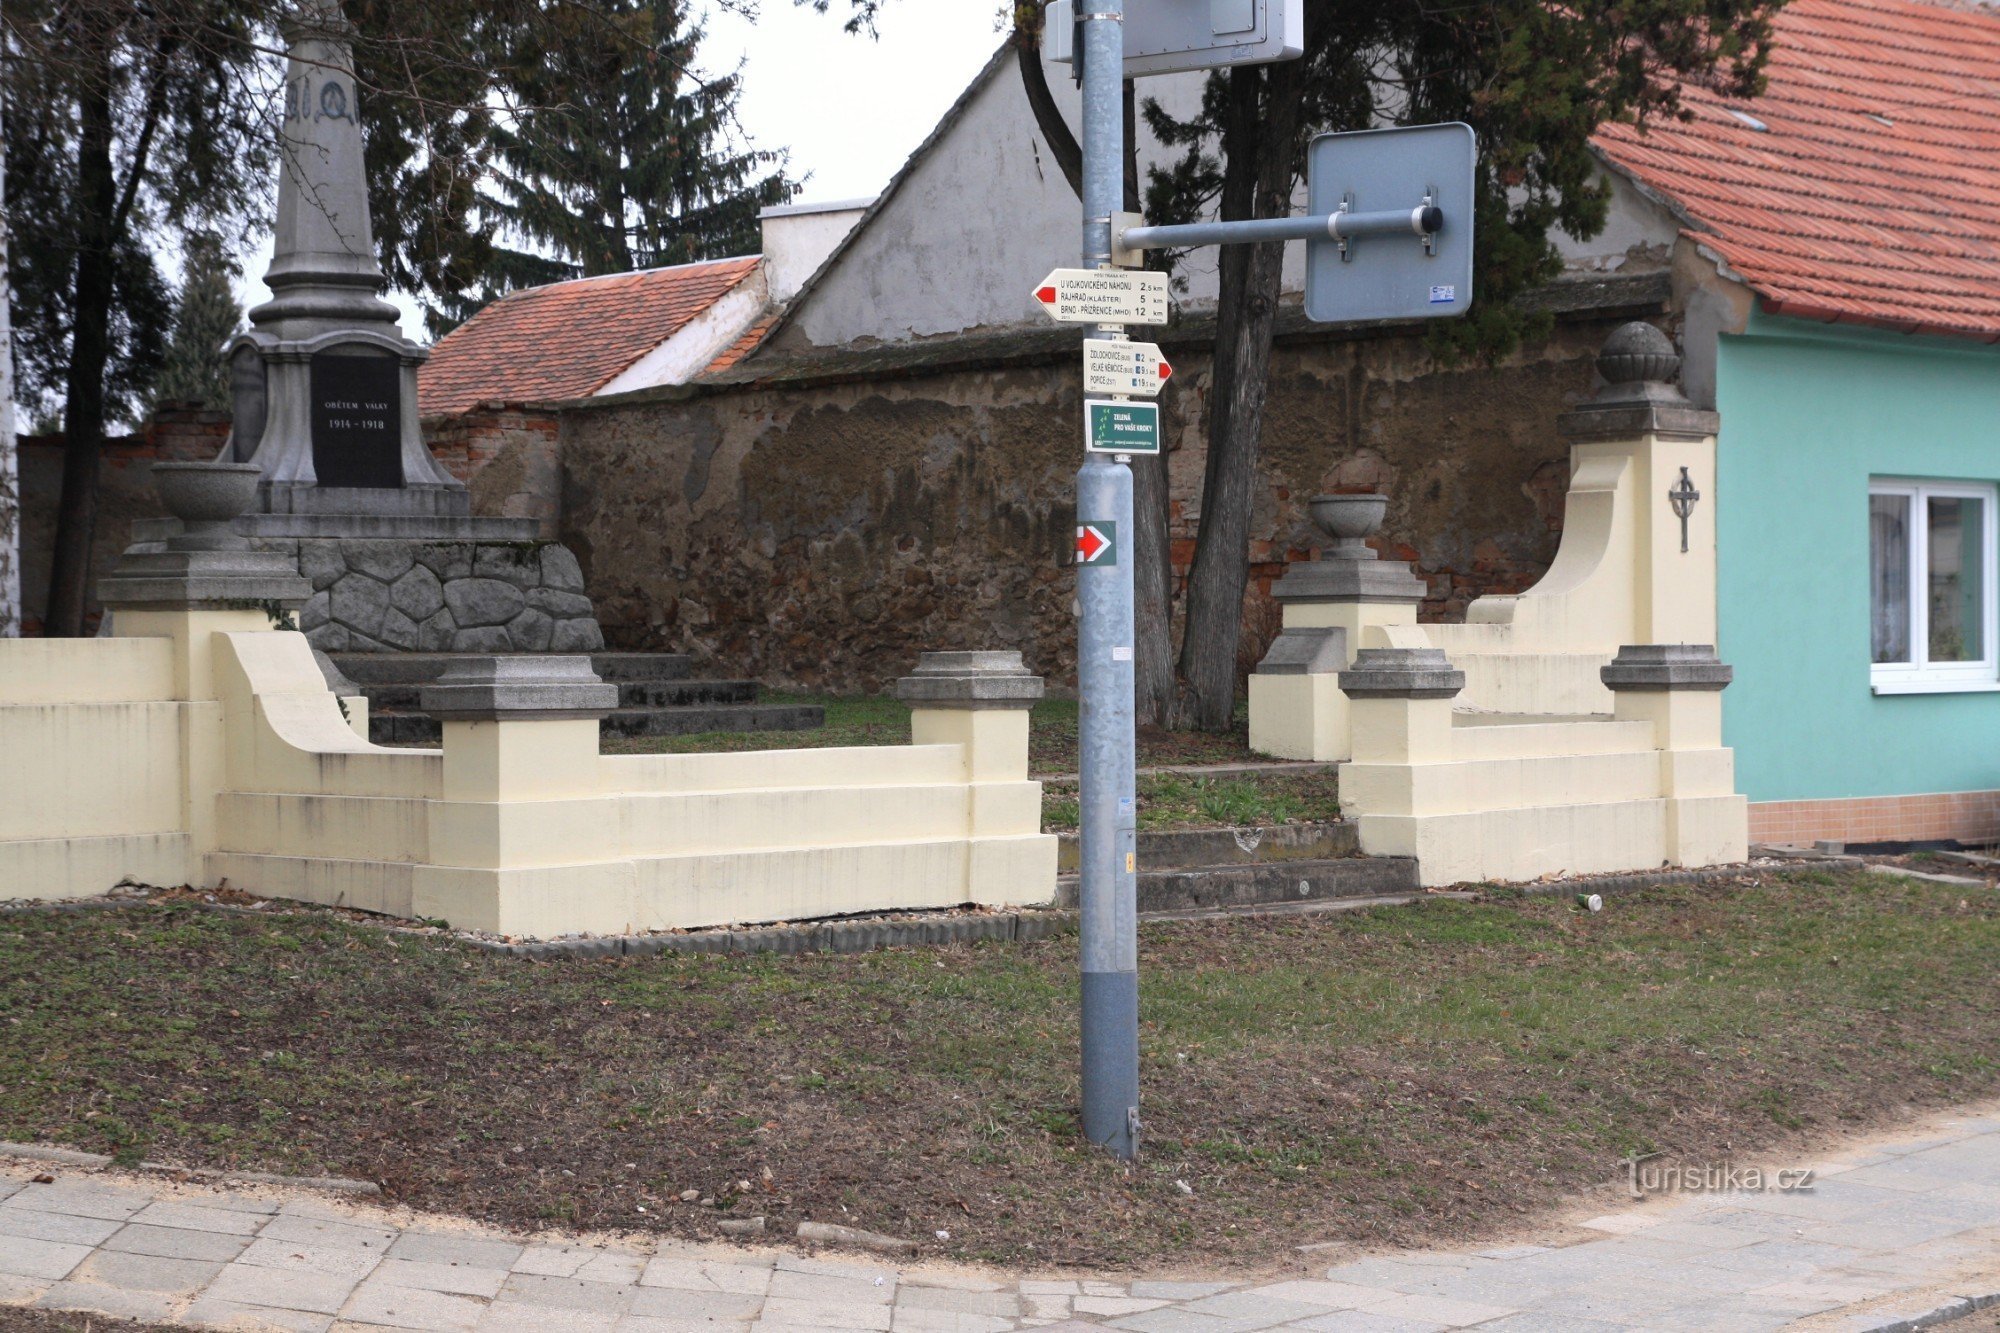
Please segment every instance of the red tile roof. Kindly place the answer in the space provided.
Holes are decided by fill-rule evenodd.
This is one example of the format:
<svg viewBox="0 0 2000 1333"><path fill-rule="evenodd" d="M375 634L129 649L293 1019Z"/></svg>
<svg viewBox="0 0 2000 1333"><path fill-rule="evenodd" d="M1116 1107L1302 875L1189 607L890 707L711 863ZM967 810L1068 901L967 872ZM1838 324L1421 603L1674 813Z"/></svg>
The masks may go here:
<svg viewBox="0 0 2000 1333"><path fill-rule="evenodd" d="M420 414L426 417L458 414L488 400L522 401L582 397L593 393L688 324L755 271L760 261L754 256L564 282L514 292L488 305L437 343L419 374Z"/></svg>
<svg viewBox="0 0 2000 1333"><path fill-rule="evenodd" d="M757 347L779 321L780 315L776 313L768 313L754 321L737 341L718 355L704 370L703 374L713 374L733 367Z"/></svg>
<svg viewBox="0 0 2000 1333"><path fill-rule="evenodd" d="M1683 94L1693 121L1605 127L1596 138L1609 161L1684 212L1686 232L1722 257L1777 313L2000 341L2000 14L1914 0L1795 0L1777 12L1767 92L1756 99L1730 100L1691 86ZM1731 108L1768 127L1762 131L1731 113Z"/></svg>

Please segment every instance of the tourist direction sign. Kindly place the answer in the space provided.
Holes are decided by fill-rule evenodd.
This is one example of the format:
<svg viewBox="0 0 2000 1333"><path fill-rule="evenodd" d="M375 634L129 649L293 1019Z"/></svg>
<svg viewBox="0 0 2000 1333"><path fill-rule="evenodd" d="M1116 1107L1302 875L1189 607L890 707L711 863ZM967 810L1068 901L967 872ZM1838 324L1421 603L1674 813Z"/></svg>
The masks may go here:
<svg viewBox="0 0 2000 1333"><path fill-rule="evenodd" d="M1126 394L1149 398L1157 397L1173 372L1156 344L1087 338L1084 343L1084 386L1086 394Z"/></svg>
<svg viewBox="0 0 2000 1333"><path fill-rule="evenodd" d="M1116 522L1109 520L1096 520L1078 524L1076 544L1077 563L1081 565L1110 566L1117 564Z"/></svg>
<svg viewBox="0 0 2000 1333"><path fill-rule="evenodd" d="M1086 400L1086 452L1128 455L1157 455L1160 451L1159 408L1157 404L1123 401Z"/></svg>
<svg viewBox="0 0 2000 1333"><path fill-rule="evenodd" d="M1157 325L1169 322L1168 275L1144 271L1067 269L1061 268L1052 271L1033 293L1058 322L1098 324Z"/></svg>

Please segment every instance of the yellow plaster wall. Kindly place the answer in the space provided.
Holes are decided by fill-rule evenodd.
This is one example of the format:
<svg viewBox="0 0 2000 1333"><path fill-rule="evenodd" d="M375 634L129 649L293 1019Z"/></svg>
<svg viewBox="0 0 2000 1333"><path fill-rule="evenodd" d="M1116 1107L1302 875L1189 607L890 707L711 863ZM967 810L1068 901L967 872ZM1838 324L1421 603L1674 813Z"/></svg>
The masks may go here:
<svg viewBox="0 0 2000 1333"><path fill-rule="evenodd" d="M124 881L177 884L186 881L190 859L183 741L197 707L175 700L174 654L165 639L13 640L0 640L0 837L0 897L59 899L100 894Z"/></svg>
<svg viewBox="0 0 2000 1333"><path fill-rule="evenodd" d="M1351 701L1355 757L1341 771L1341 802L1368 854L1416 857L1422 883L1431 886L1487 881L1520 882L1554 874L1583 874L1734 863L1747 857L1747 804L1734 791L1733 754L1721 745L1719 693L1709 691L1625 691L1617 693L1616 716L1585 718L1484 714L1455 708L1451 699L1362 698ZM1429 628L1371 632L1364 647L1419 647Z"/></svg>
<svg viewBox="0 0 2000 1333"><path fill-rule="evenodd" d="M16 761L0 766L0 897L69 897L100 893L120 882L231 884L252 892L534 936L760 922L902 908L1047 902L1053 897L1057 840L1040 832L1040 785L1027 779L1027 711L917 709L911 746L694 755L600 756L595 721L447 722L442 750L383 748L365 740L365 708L342 713L301 635L272 631L261 611L118 611L116 639L0 641L0 751Z"/></svg>
<svg viewBox="0 0 2000 1333"><path fill-rule="evenodd" d="M451 921L471 928L538 936L755 922L962 903L1040 903L1053 898L1056 840L1039 832L1040 785L1027 780L1027 718L1024 710L916 710L912 746L701 755L601 756L594 721L447 722L441 752L369 746L342 720L304 647L282 635L230 633L219 637L214 670L228 726L228 789L220 795L221 844L208 858L209 873L254 891Z"/></svg>

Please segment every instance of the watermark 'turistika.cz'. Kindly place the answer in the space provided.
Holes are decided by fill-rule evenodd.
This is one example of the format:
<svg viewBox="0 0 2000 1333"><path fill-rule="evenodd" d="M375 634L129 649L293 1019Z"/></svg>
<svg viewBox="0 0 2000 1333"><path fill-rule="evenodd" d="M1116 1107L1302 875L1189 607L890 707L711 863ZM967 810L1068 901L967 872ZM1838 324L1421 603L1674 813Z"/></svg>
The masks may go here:
<svg viewBox="0 0 2000 1333"><path fill-rule="evenodd" d="M1627 1157L1623 1160L1630 1196L1638 1199L1651 1195L1681 1193L1774 1193L1809 1192L1814 1188L1815 1172L1812 1168L1770 1168L1729 1164L1711 1165L1648 1164L1657 1154Z"/></svg>

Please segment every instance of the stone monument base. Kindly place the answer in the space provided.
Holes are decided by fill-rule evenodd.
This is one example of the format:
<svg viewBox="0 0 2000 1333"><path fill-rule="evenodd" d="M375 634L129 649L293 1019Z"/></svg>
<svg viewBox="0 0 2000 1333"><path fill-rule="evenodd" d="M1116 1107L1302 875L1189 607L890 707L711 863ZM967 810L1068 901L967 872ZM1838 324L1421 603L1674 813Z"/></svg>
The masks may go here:
<svg viewBox="0 0 2000 1333"><path fill-rule="evenodd" d="M268 518L283 519L302 515L463 519L470 516L470 496L463 486L414 483L392 488L328 487L301 484L265 483L260 497L263 513L247 515L249 519Z"/></svg>
<svg viewBox="0 0 2000 1333"><path fill-rule="evenodd" d="M535 520L401 514L253 513L240 516L232 525L256 550L284 553L313 591L299 614L299 624L314 647L326 652L585 653L601 650L605 644L575 556L560 544L538 539ZM135 525L135 552L159 551L180 528L179 520L164 518Z"/></svg>

